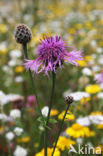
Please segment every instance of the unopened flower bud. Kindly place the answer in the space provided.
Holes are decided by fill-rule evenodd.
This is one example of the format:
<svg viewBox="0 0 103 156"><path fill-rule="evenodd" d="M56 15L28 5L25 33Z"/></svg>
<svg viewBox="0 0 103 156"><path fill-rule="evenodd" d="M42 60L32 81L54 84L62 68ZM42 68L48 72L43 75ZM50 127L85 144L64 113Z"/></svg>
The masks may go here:
<svg viewBox="0 0 103 156"><path fill-rule="evenodd" d="M17 43L26 44L31 40L32 36L31 30L25 25L24 24L20 24L16 27L15 34L15 38L17 42Z"/></svg>
<svg viewBox="0 0 103 156"><path fill-rule="evenodd" d="M72 102L74 101L72 96L67 96L65 99L65 103L68 104L74 103Z"/></svg>

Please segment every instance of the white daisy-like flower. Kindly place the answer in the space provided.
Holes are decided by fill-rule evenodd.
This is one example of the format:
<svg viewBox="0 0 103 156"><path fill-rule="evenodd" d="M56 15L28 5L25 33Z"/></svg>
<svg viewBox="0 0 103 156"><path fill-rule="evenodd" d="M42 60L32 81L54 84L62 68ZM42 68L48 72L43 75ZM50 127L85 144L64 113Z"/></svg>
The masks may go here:
<svg viewBox="0 0 103 156"><path fill-rule="evenodd" d="M14 133L18 136L20 136L22 134L23 130L22 128L17 127L14 129Z"/></svg>
<svg viewBox="0 0 103 156"><path fill-rule="evenodd" d="M10 111L10 117L12 117L14 119L20 118L21 116L21 111L18 109L14 109Z"/></svg>
<svg viewBox="0 0 103 156"><path fill-rule="evenodd" d="M89 115L89 120L90 118L91 123L96 124L103 124L103 115Z"/></svg>
<svg viewBox="0 0 103 156"><path fill-rule="evenodd" d="M73 97L74 101L78 101L82 99L83 98L91 97L90 96L90 94L85 92L76 92L68 94Z"/></svg>
<svg viewBox="0 0 103 156"><path fill-rule="evenodd" d="M14 59L18 58L22 56L22 52L18 50L12 50L12 52L11 50L9 54L10 56L10 57Z"/></svg>
<svg viewBox="0 0 103 156"><path fill-rule="evenodd" d="M84 68L82 71L83 74L89 76L93 75L92 74L92 71L88 68Z"/></svg>
<svg viewBox="0 0 103 156"><path fill-rule="evenodd" d="M89 126L91 123L88 117L88 116L84 117L81 117L76 120L77 123L83 126Z"/></svg>
<svg viewBox="0 0 103 156"><path fill-rule="evenodd" d="M43 107L41 111L43 116L46 117L48 116L49 109L48 106L44 106L46 107Z"/></svg>
<svg viewBox="0 0 103 156"><path fill-rule="evenodd" d="M17 146L14 152L14 156L27 156L27 150L24 148L20 146Z"/></svg>
<svg viewBox="0 0 103 156"><path fill-rule="evenodd" d="M0 113L0 120L3 120L5 122L12 121L12 118L8 116L7 115L2 113L1 115Z"/></svg>
<svg viewBox="0 0 103 156"><path fill-rule="evenodd" d="M14 136L14 133L10 132L8 132L5 137L7 137L5 138L9 141L13 140Z"/></svg>
<svg viewBox="0 0 103 156"><path fill-rule="evenodd" d="M103 99L103 92L99 92L97 95L98 98Z"/></svg>

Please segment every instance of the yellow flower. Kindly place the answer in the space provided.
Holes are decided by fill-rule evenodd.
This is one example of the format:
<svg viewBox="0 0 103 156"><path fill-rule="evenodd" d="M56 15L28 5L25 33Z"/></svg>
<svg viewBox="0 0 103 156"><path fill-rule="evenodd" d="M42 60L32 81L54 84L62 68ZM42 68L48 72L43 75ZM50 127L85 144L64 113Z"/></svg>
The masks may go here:
<svg viewBox="0 0 103 156"><path fill-rule="evenodd" d="M6 25L4 24L0 24L0 33L6 33L7 31L8 30Z"/></svg>
<svg viewBox="0 0 103 156"><path fill-rule="evenodd" d="M28 136L20 138L17 139L18 144L19 143L28 143L30 141L30 137Z"/></svg>
<svg viewBox="0 0 103 156"><path fill-rule="evenodd" d="M71 34L75 34L75 29L73 28L69 28L68 32Z"/></svg>
<svg viewBox="0 0 103 156"><path fill-rule="evenodd" d="M85 60L81 60L76 62L80 65L79 66L83 67L87 66L87 64Z"/></svg>
<svg viewBox="0 0 103 156"><path fill-rule="evenodd" d="M75 25L77 29L80 29L84 26L80 23L79 23Z"/></svg>
<svg viewBox="0 0 103 156"><path fill-rule="evenodd" d="M0 129L0 133L1 135L4 131L4 127L1 126Z"/></svg>
<svg viewBox="0 0 103 156"><path fill-rule="evenodd" d="M65 121L72 120L76 119L75 118L75 117L70 111L66 112L69 114L66 114ZM63 111L59 114L58 119L61 120L62 120L64 116L65 112L66 111Z"/></svg>
<svg viewBox="0 0 103 156"><path fill-rule="evenodd" d="M50 116L56 116L58 114L58 110L56 109L52 109L50 113Z"/></svg>
<svg viewBox="0 0 103 156"><path fill-rule="evenodd" d="M22 73L24 71L24 67L22 66L18 66L15 68L15 72L18 73Z"/></svg>
<svg viewBox="0 0 103 156"><path fill-rule="evenodd" d="M103 124L100 124L98 125L97 126L98 129L103 129Z"/></svg>
<svg viewBox="0 0 103 156"><path fill-rule="evenodd" d="M100 87L98 86L100 85L94 84L92 85L88 85L85 89L86 92L91 94L95 94L101 91Z"/></svg>
<svg viewBox="0 0 103 156"><path fill-rule="evenodd" d="M84 105L91 100L91 97L86 97L88 98L83 98L80 100L80 104Z"/></svg>
<svg viewBox="0 0 103 156"><path fill-rule="evenodd" d="M95 135L96 134L92 131L90 131L90 129L88 127L82 126L77 123L74 123L72 126L66 129L66 133L74 138L85 137L90 137Z"/></svg>
<svg viewBox="0 0 103 156"><path fill-rule="evenodd" d="M8 51L7 46L3 44L0 44L0 55L5 55Z"/></svg>
<svg viewBox="0 0 103 156"><path fill-rule="evenodd" d="M92 56L88 55L84 57L85 61L87 61L87 62L92 60Z"/></svg>
<svg viewBox="0 0 103 156"><path fill-rule="evenodd" d="M47 151L47 156L51 156L53 149L54 148L49 148L48 146ZM34 155L37 156L45 156L44 151L44 149L42 149L41 152L40 152ZM53 156L60 156L60 151L56 148Z"/></svg>
<svg viewBox="0 0 103 156"><path fill-rule="evenodd" d="M90 115L103 115L103 113L99 111L95 111L97 112L91 112Z"/></svg>
<svg viewBox="0 0 103 156"><path fill-rule="evenodd" d="M64 151L66 147L69 151L70 148L70 145L75 145L75 141L74 141L62 136L60 136L57 143L57 147L62 151Z"/></svg>

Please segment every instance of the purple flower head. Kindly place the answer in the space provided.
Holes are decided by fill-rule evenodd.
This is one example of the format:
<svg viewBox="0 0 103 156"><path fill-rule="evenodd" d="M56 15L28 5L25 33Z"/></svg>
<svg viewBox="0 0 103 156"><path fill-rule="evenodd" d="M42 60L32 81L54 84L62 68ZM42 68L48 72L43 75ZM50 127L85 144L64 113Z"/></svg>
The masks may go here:
<svg viewBox="0 0 103 156"><path fill-rule="evenodd" d="M43 71L44 70L46 75L48 75L48 71L51 71L56 72L56 69L59 67L61 67L64 61L67 61L72 64L77 66L79 64L75 61L79 60L83 60L82 53L81 51L76 51L74 50L70 52L67 51L67 47L69 46L66 46L64 41L58 36L54 36L56 37L46 37L45 39L41 40L40 41L40 45L39 43L38 50L37 59L33 60L26 60L26 61L25 65L26 69L30 69L29 68L34 71L34 72L38 74L39 73Z"/></svg>
<svg viewBox="0 0 103 156"><path fill-rule="evenodd" d="M103 71L99 74L95 75L95 79L97 82L98 83L103 83Z"/></svg>

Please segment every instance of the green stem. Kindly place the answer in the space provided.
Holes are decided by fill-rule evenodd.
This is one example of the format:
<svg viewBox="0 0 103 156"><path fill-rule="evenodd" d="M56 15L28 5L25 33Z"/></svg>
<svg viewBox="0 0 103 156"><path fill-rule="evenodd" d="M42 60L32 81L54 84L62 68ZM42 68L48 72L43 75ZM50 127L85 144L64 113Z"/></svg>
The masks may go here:
<svg viewBox="0 0 103 156"><path fill-rule="evenodd" d="M34 92L37 102L38 108L38 110L41 116L42 116L41 110L40 107L38 100L37 93L36 92L34 83L31 71L29 68L29 74L31 82L32 88ZM23 48L26 60L27 58L28 60L28 53L27 48L27 44L23 44Z"/></svg>
<svg viewBox="0 0 103 156"><path fill-rule="evenodd" d="M56 140L53 150L52 155L50 156L54 156L53 155L55 151L55 150L59 137L62 130L63 125L67 112L69 108L70 104L67 104L67 107L65 113L63 117L63 119L61 123L60 127Z"/></svg>
<svg viewBox="0 0 103 156"><path fill-rule="evenodd" d="M51 97L50 101L49 110L46 123L45 131L44 136L45 150L45 156L47 156L47 143L48 131L48 127L47 129L48 126L50 115L51 110L53 102L54 95L55 85L56 75L53 71L52 74L52 86Z"/></svg>

